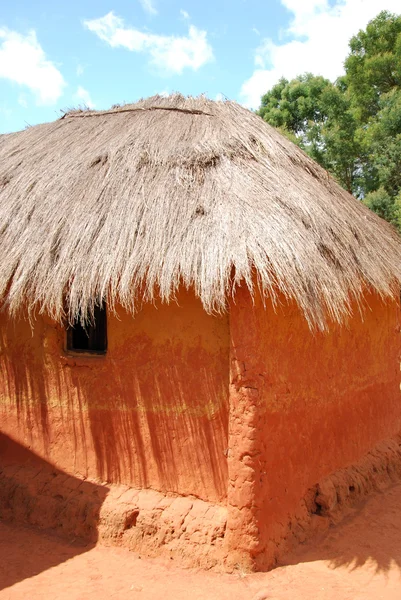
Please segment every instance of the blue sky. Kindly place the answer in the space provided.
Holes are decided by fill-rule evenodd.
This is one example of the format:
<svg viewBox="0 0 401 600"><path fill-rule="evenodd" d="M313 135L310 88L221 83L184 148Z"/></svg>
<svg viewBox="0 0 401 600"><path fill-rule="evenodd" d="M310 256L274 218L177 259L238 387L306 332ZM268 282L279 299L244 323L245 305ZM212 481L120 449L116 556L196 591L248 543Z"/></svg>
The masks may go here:
<svg viewBox="0 0 401 600"><path fill-rule="evenodd" d="M361 28L382 9L401 13L401 0L310 0L111 0L55 2L48 0L1 0L0 5L0 134L59 117L61 110L82 105L103 109L117 103L129 102L157 93L180 92L193 95L205 93L210 97L220 99L222 95L240 102L251 108L257 108L261 94L268 90L282 75L291 78L307 70L334 79L341 74L349 38Z"/></svg>

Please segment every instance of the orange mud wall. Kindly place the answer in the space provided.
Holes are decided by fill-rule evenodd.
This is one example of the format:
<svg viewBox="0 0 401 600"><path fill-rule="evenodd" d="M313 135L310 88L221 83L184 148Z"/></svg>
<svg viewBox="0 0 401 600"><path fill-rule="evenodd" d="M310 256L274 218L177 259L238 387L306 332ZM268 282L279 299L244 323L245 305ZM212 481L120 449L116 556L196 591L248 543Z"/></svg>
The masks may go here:
<svg viewBox="0 0 401 600"><path fill-rule="evenodd" d="M25 319L11 320L3 312L0 316L0 407L1 431L51 463L75 476L182 494L193 494L205 500L217 502L225 500L227 489L227 442L229 374L229 332L228 317L212 317L205 313L199 300L190 292L182 291L178 296L178 305L145 305L134 318L122 309L118 311L119 318L108 314L108 350L105 356L71 356L64 353L65 335L64 329L47 318L39 317L32 328Z"/></svg>
<svg viewBox="0 0 401 600"><path fill-rule="evenodd" d="M230 392L228 516L226 541L231 551L231 563L259 569L273 566L280 552L280 545L294 526L302 526L308 515L305 500L308 490L330 473L358 461L379 442L401 432L400 355L400 317L398 303L385 304L375 295L367 295L363 321L357 310L346 326L331 325L329 333L311 333L297 306L283 301L275 312L269 302L264 310L260 297L253 304L247 290L240 288L230 309L231 351L231 382Z"/></svg>
<svg viewBox="0 0 401 600"><path fill-rule="evenodd" d="M397 302L385 304L374 295L367 296L363 319L357 310L346 326L331 325L328 333L311 333L297 306L281 301L276 311L257 296L253 302L245 288L239 288L227 317L208 316L192 292L179 292L177 305L144 305L134 318L121 309L118 317L108 316L108 353L104 356L74 356L64 353L65 331L48 318L39 317L32 328L26 320L12 320L0 313L0 432L72 476L192 496L227 506L227 527L217 560L229 568L262 569L272 567L296 528L308 528L310 490L332 472L359 462L376 444L401 432L400 353L400 314Z"/></svg>

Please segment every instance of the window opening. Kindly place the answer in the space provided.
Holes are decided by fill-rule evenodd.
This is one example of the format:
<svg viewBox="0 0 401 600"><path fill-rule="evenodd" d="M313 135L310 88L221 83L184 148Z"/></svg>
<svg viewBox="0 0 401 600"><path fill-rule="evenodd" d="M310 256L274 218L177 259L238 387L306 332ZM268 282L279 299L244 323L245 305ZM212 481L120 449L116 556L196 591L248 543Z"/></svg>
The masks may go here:
<svg viewBox="0 0 401 600"><path fill-rule="evenodd" d="M100 305L95 307L93 317L94 318L82 325L80 321L80 315L75 319L73 325L69 326L67 330L67 351L82 352L97 354L104 354L107 349L107 313L105 304Z"/></svg>

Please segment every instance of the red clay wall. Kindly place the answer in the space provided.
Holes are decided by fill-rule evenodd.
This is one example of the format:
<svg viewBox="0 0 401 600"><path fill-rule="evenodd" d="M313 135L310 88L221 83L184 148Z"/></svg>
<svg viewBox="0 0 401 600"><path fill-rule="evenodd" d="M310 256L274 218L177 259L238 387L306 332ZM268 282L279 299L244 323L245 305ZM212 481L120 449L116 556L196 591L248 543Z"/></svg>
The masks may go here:
<svg viewBox="0 0 401 600"><path fill-rule="evenodd" d="M63 350L65 331L48 319L38 318L32 330L25 320L12 321L3 313L0 317L0 415L2 432L70 474L164 491L192 494L206 500L221 502L226 496L227 480L226 451L227 447L229 362L229 340L228 317L209 317L192 293L182 291L178 298L179 305L145 305L134 319L123 310L119 310L119 318L108 315L108 351L106 356L84 357L67 356Z"/></svg>
<svg viewBox="0 0 401 600"><path fill-rule="evenodd" d="M359 461L375 444L401 431L400 359L400 321L399 306L395 302L384 304L374 294L366 297L367 306L362 319L357 313L346 328L332 325L329 334L312 334L296 306L283 303L275 312L269 302L265 311L259 297L253 306L248 292L242 289L237 295L230 312L231 343L230 442L229 459L228 524L227 543L238 551L237 561L246 563L249 554L248 566L260 568L273 566L280 540L287 534L290 520L302 519L301 501L309 489L333 471Z"/></svg>
<svg viewBox="0 0 401 600"><path fill-rule="evenodd" d="M335 470L357 463L379 442L401 432L400 359L400 315L397 303L383 304L374 294L368 297L363 319L356 314L346 328L332 325L329 334L312 334L296 306L283 301L276 312L257 297L254 305L246 289L240 289L230 309L230 319L207 316L192 293L181 292L177 305L144 306L134 319L120 309L120 318L109 316L108 330L109 351L105 357L72 357L63 352L64 330L46 318L38 318L32 331L26 320L10 321L4 313L0 317L0 415L2 432L71 475L186 495L190 494L211 502L227 502L227 528L221 554L228 567L266 568L273 565L290 525L302 525L307 492Z"/></svg>

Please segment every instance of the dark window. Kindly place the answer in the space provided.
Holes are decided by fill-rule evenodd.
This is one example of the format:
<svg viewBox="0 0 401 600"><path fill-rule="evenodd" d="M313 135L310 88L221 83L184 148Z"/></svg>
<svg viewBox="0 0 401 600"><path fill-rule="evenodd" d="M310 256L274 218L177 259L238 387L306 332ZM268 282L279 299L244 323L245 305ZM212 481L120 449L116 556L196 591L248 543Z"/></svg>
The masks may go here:
<svg viewBox="0 0 401 600"><path fill-rule="evenodd" d="M94 315L92 320L82 325L78 316L73 325L68 327L67 332L67 350L71 351L92 353L97 354L102 354L106 352L107 348L107 314L105 305L103 303L102 306L96 306L94 310Z"/></svg>

